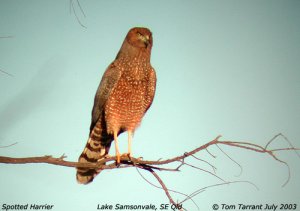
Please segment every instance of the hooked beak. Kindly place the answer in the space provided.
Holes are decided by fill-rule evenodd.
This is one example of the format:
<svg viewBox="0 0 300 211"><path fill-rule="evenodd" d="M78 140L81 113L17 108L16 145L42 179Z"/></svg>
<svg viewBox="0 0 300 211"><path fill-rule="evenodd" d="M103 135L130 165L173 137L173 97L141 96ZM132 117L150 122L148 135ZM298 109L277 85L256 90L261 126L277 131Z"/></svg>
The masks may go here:
<svg viewBox="0 0 300 211"><path fill-rule="evenodd" d="M150 38L147 34L146 36L140 36L140 38L144 43L146 46L147 48L150 43Z"/></svg>

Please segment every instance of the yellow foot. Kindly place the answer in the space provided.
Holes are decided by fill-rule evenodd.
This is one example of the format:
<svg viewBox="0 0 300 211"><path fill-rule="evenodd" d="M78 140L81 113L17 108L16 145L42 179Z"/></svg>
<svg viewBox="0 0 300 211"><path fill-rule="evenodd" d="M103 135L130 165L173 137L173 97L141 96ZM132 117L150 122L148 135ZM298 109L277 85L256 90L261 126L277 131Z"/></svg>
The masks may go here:
<svg viewBox="0 0 300 211"><path fill-rule="evenodd" d="M143 157L138 157L137 159L138 161L142 161L143 159Z"/></svg>
<svg viewBox="0 0 300 211"><path fill-rule="evenodd" d="M132 156L131 153L124 153L120 156L123 157L128 157L130 160Z"/></svg>
<svg viewBox="0 0 300 211"><path fill-rule="evenodd" d="M133 156L129 153L125 153L121 154L116 154L116 161L118 166L120 163L120 161L122 157L125 158L129 158L130 161L132 157Z"/></svg>
<svg viewBox="0 0 300 211"><path fill-rule="evenodd" d="M111 155L107 154L104 156L105 159L113 157Z"/></svg>
<svg viewBox="0 0 300 211"><path fill-rule="evenodd" d="M117 153L116 156L116 162L118 166L120 163L120 157L121 157L119 153Z"/></svg>

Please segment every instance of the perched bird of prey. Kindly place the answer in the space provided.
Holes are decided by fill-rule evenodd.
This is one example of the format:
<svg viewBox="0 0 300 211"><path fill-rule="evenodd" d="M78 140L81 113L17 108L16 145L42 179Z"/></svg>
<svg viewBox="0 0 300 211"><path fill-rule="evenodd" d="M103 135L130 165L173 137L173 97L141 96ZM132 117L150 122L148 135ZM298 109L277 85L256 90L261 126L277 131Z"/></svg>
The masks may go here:
<svg viewBox="0 0 300 211"><path fill-rule="evenodd" d="M114 139L116 155L116 162L120 164L120 154L118 144L118 135L123 132L128 131L128 152L127 156L132 156L131 145L132 137L135 130L139 125L146 112L152 103L154 97L156 86L156 73L150 63L150 59L152 46L152 34L149 29L137 27L130 29L115 59L107 68L103 76L95 96L89 137L85 148L79 158L79 162L97 162L105 158L108 154L112 142ZM77 168L77 182L84 184L92 182L94 178L100 171L95 169Z"/></svg>

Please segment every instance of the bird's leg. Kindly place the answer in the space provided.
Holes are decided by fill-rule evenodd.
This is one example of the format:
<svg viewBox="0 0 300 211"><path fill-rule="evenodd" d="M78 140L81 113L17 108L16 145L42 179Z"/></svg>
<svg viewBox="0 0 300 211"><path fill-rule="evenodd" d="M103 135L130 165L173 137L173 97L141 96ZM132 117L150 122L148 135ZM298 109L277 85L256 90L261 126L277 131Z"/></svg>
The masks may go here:
<svg viewBox="0 0 300 211"><path fill-rule="evenodd" d="M132 156L132 146L131 148L132 144L133 131L132 133L132 131L128 131L128 152L121 155L121 157L125 157L125 156L129 158L130 160Z"/></svg>
<svg viewBox="0 0 300 211"><path fill-rule="evenodd" d="M114 133L115 150L116 152L116 160L117 164L120 164L120 155L118 141L118 135L116 131Z"/></svg>
<svg viewBox="0 0 300 211"><path fill-rule="evenodd" d="M133 134L132 131L128 131L128 157L131 158L132 156L132 148L131 147Z"/></svg>

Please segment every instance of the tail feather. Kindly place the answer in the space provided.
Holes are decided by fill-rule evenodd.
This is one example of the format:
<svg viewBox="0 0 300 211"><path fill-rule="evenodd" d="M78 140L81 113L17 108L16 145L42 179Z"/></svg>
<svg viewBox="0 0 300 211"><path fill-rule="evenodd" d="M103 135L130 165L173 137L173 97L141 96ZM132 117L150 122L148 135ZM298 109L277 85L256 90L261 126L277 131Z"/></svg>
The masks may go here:
<svg viewBox="0 0 300 211"><path fill-rule="evenodd" d="M107 135L103 134L100 128L96 123L96 125L92 131L91 130L90 136L84 149L78 160L80 162L84 163L88 162L93 163L98 162L102 159L104 159L107 154L108 154L112 140L112 137ZM77 172L76 176L78 183L85 184L92 182L95 177L102 171L98 169L81 168L77 168Z"/></svg>

